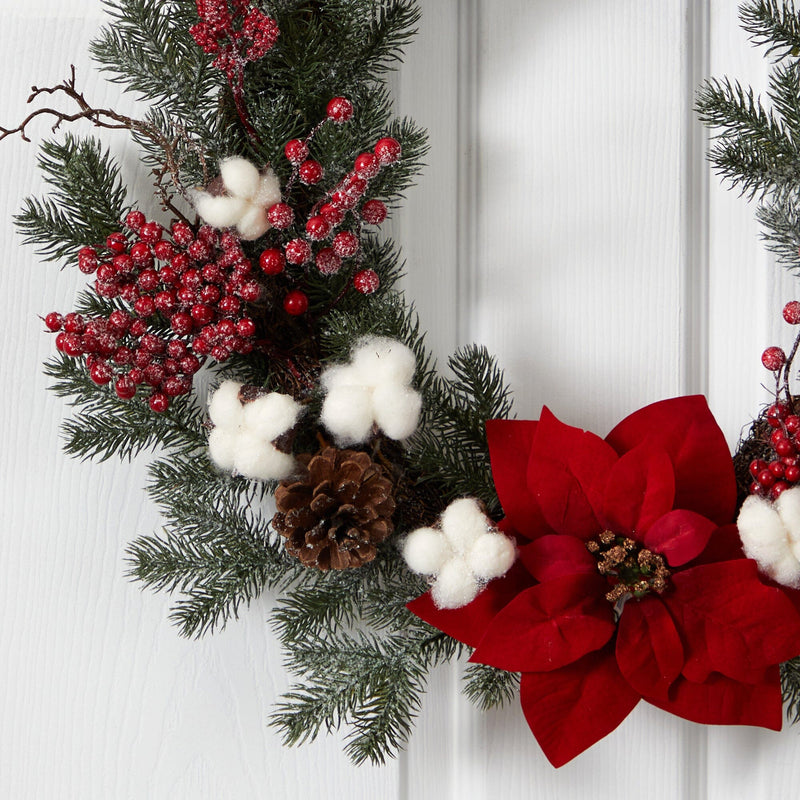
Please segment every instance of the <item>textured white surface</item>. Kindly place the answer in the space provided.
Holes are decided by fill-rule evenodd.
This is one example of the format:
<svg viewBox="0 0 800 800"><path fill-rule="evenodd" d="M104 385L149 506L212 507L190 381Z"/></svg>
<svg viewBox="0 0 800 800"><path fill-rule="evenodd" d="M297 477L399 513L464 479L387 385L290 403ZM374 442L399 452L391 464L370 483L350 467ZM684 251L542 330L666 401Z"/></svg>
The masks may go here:
<svg viewBox="0 0 800 800"><path fill-rule="evenodd" d="M498 354L515 389L519 416L535 416L544 401L565 420L604 433L627 412L656 399L687 391L706 391L732 443L760 399L760 351L786 333L778 316L792 286L761 251L751 209L711 178L708 197L703 193L702 166L689 142L693 81L702 65L756 82L763 79L764 63L738 30L731 0L568 0L433 0L424 4L425 21L395 84L398 110L430 128L432 147L425 176L392 224L407 257L407 286L440 357L474 338ZM263 597L225 632L198 642L180 640L167 622L168 602L125 581L122 557L126 542L159 526L156 513L143 499L144 463L78 464L58 450L58 426L68 410L46 392L39 365L53 346L35 315L69 307L80 277L40 263L13 231L10 220L25 195L42 193L33 147L16 139L0 145L2 234L0 371L6 388L0 397L0 609L0 798L348 798L361 799L474 798L610 798L646 796L652 800L789 797L800 751L797 731L706 730L642 706L614 734L558 773L551 769L531 738L517 705L483 716L458 695L458 664L436 671L409 751L383 769L350 767L334 739L286 751L265 724L270 705L286 685L278 649L266 624L270 603ZM101 21L100 0L39 0L22 5L0 1L0 124L21 119L30 83L56 83L75 62L81 83L96 102L119 105L117 90L88 71L85 48ZM132 193L142 196L148 185L119 134L104 138L121 158ZM708 292L708 340L691 316ZM709 36L695 26L706 17Z"/></svg>

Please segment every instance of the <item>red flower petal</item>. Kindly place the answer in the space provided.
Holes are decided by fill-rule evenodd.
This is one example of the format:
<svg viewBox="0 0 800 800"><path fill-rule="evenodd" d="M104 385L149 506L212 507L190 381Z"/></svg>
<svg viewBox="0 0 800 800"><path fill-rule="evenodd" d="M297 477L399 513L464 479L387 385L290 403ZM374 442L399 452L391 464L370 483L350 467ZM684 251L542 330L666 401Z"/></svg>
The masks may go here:
<svg viewBox="0 0 800 800"><path fill-rule="evenodd" d="M559 421L548 409L544 408L534 437L527 475L528 488L535 496L547 523L556 533L587 538L603 529L598 520L608 473L618 458L612 448L595 435L567 425Z"/></svg>
<svg viewBox="0 0 800 800"><path fill-rule="evenodd" d="M675 507L696 511L722 525L732 522L736 503L736 487L732 461L723 435L710 412L704 397L698 396L680 397L655 403L636 412L623 420L605 439L620 455L645 442L653 447L665 450L672 460L676 478L676 492Z"/></svg>
<svg viewBox="0 0 800 800"><path fill-rule="evenodd" d="M718 530L718 526L708 519L691 511L675 510L663 516L650 527L645 536L644 543L647 548L664 556L670 567L682 566L698 557L705 549L714 532Z"/></svg>
<svg viewBox="0 0 800 800"><path fill-rule="evenodd" d="M673 508L675 493L675 478L671 460L664 451L641 445L624 454L611 469L606 486L603 508L606 526L617 533L638 534L635 538L641 540L644 534L653 523Z"/></svg>
<svg viewBox="0 0 800 800"><path fill-rule="evenodd" d="M527 722L546 756L555 767L560 767L610 733L627 717L640 699L620 673L611 647L586 655L580 661L552 672L522 674L520 689L520 700Z"/></svg>
<svg viewBox="0 0 800 800"><path fill-rule="evenodd" d="M679 675L684 663L684 653L680 638L670 615L660 600L654 597L648 597L640 601L630 600L625 604L619 623L616 647L616 658L622 674L631 686L643 696L652 696L667 700L669 688Z"/></svg>
<svg viewBox="0 0 800 800"><path fill-rule="evenodd" d="M519 555L520 561L538 581L543 582L566 575L581 574L597 574L597 561L587 549L584 540L572 536L546 535L520 548Z"/></svg>
<svg viewBox="0 0 800 800"><path fill-rule="evenodd" d="M502 578L491 581L483 591L468 605L455 609L440 609L435 606L429 591L407 604L409 610L424 621L454 638L472 647L477 646L491 622L499 611L521 592L531 586L533 581L530 575L518 561L510 569Z"/></svg>
<svg viewBox="0 0 800 800"><path fill-rule="evenodd" d="M675 591L664 597L664 601L678 622L687 646L687 663L683 674L694 680L703 679L710 668L740 682L753 682L767 668L797 656L800 651L800 616L781 589L765 586L758 578L756 562L747 559L699 566L673 575L671 579Z"/></svg>
<svg viewBox="0 0 800 800"><path fill-rule="evenodd" d="M703 724L729 724L757 726L780 731L782 723L782 701L778 666L769 669L765 679L756 684L744 684L714 673L705 683L694 683L680 676L670 691L670 698L665 701L658 698L645 697L647 701L664 710L691 721Z"/></svg>
<svg viewBox="0 0 800 800"><path fill-rule="evenodd" d="M587 653L601 648L611 637L615 630L611 605L603 599L603 594L607 587L606 581L598 575L568 575L527 589L502 609L493 620L470 660L510 671L550 671L574 662Z"/></svg>
<svg viewBox="0 0 800 800"><path fill-rule="evenodd" d="M485 422L494 483L504 514L514 530L527 538L533 538L549 530L535 497L528 489L527 472L533 438L538 422L496 419Z"/></svg>
<svg viewBox="0 0 800 800"><path fill-rule="evenodd" d="M745 558L736 524L730 524L718 528L712 535L706 547L700 555L693 560L692 566L735 560Z"/></svg>

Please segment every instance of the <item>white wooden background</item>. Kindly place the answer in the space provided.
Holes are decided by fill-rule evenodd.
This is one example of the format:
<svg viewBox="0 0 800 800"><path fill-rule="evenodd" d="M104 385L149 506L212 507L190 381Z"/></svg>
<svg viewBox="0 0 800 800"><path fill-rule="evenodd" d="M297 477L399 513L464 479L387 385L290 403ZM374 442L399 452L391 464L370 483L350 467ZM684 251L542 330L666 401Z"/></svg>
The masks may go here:
<svg viewBox="0 0 800 800"><path fill-rule="evenodd" d="M518 415L533 418L544 401L565 420L604 433L622 416L648 402L684 392L705 391L731 442L761 400L759 352L768 344L789 342L779 311L795 290L761 250L751 208L719 187L702 162L703 136L691 114L693 89L704 75L726 73L763 86L766 67L737 26L735 0L426 0L421 31L396 82L398 112L415 116L431 133L430 167L393 225L408 258L408 287L440 356L474 339L498 353L516 393ZM286 686L280 655L266 624L271 601L263 597L224 632L198 642L181 640L167 622L168 599L142 592L122 576L125 542L158 526L157 514L143 499L144 461L97 465L72 462L59 452L58 427L67 410L47 392L39 364L53 348L36 315L68 307L81 276L40 265L15 234L9 221L25 194L42 192L33 146L17 140L0 144L2 247L0 341L0 520L0 798L20 799L223 798L479 799L648 797L652 800L790 797L800 775L800 730L705 729L641 705L611 737L558 772L550 768L531 737L516 704L482 716L458 695L459 665L435 673L410 750L384 768L352 768L333 739L285 751L265 723L271 704ZM119 106L118 91L88 71L85 47L101 22L100 0L1 0L0 5L0 122L18 121L30 83L57 83L74 62L91 99ZM106 138L123 160L128 182L141 196L147 185L121 135Z"/></svg>

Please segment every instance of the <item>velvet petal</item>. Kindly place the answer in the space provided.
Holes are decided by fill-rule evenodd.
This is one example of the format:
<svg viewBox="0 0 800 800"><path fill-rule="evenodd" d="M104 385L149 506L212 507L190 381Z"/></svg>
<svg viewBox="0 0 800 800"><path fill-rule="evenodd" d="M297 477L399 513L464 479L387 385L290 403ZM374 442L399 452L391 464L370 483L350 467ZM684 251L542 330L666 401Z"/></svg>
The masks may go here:
<svg viewBox="0 0 800 800"><path fill-rule="evenodd" d="M607 582L598 575L568 575L527 589L502 609L492 621L470 661L487 664L505 670L523 672L550 671L574 662L589 652L599 649L609 641L615 630L611 605L603 597Z"/></svg>
<svg viewBox="0 0 800 800"><path fill-rule="evenodd" d="M565 575L597 573L597 560L587 549L584 540L570 536L546 535L520 548L519 555L520 560L537 581L544 582Z"/></svg>
<svg viewBox="0 0 800 800"><path fill-rule="evenodd" d="M711 414L704 397L696 395L657 402L634 413L621 422L605 439L620 455L645 442L654 447L665 450L673 461L676 478L676 492L675 507L695 511L723 525L731 522L734 516L736 501L736 486L732 461L725 438Z"/></svg>
<svg viewBox="0 0 800 800"><path fill-rule="evenodd" d="M630 600L625 604L619 623L616 646L616 658L622 674L631 686L643 696L652 696L667 700L669 688L679 675L684 662L683 648L672 618L659 598L651 596L640 601Z"/></svg>
<svg viewBox="0 0 800 800"><path fill-rule="evenodd" d="M717 528L715 523L694 512L682 510L675 510L666 514L650 527L643 541L647 548L664 556L670 567L682 566L695 559L703 552Z"/></svg>
<svg viewBox="0 0 800 800"><path fill-rule="evenodd" d="M613 652L613 646L609 646L600 651L586 655L580 661L552 672L522 674L520 689L520 700L527 722L546 756L555 767L560 767L613 731L631 712L640 698L620 673Z"/></svg>

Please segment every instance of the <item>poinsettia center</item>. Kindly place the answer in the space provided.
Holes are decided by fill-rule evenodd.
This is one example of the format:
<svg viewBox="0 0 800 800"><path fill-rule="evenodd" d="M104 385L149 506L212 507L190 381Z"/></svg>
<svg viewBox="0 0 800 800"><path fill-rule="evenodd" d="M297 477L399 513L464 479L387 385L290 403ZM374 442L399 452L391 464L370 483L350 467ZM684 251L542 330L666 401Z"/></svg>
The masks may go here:
<svg viewBox="0 0 800 800"><path fill-rule="evenodd" d="M598 572L607 578L612 588L605 595L606 599L616 607L630 598L640 598L651 592L661 594L667 589L670 573L662 556L646 548L631 538L618 535L606 529L596 539L587 541L586 547L596 558Z"/></svg>

